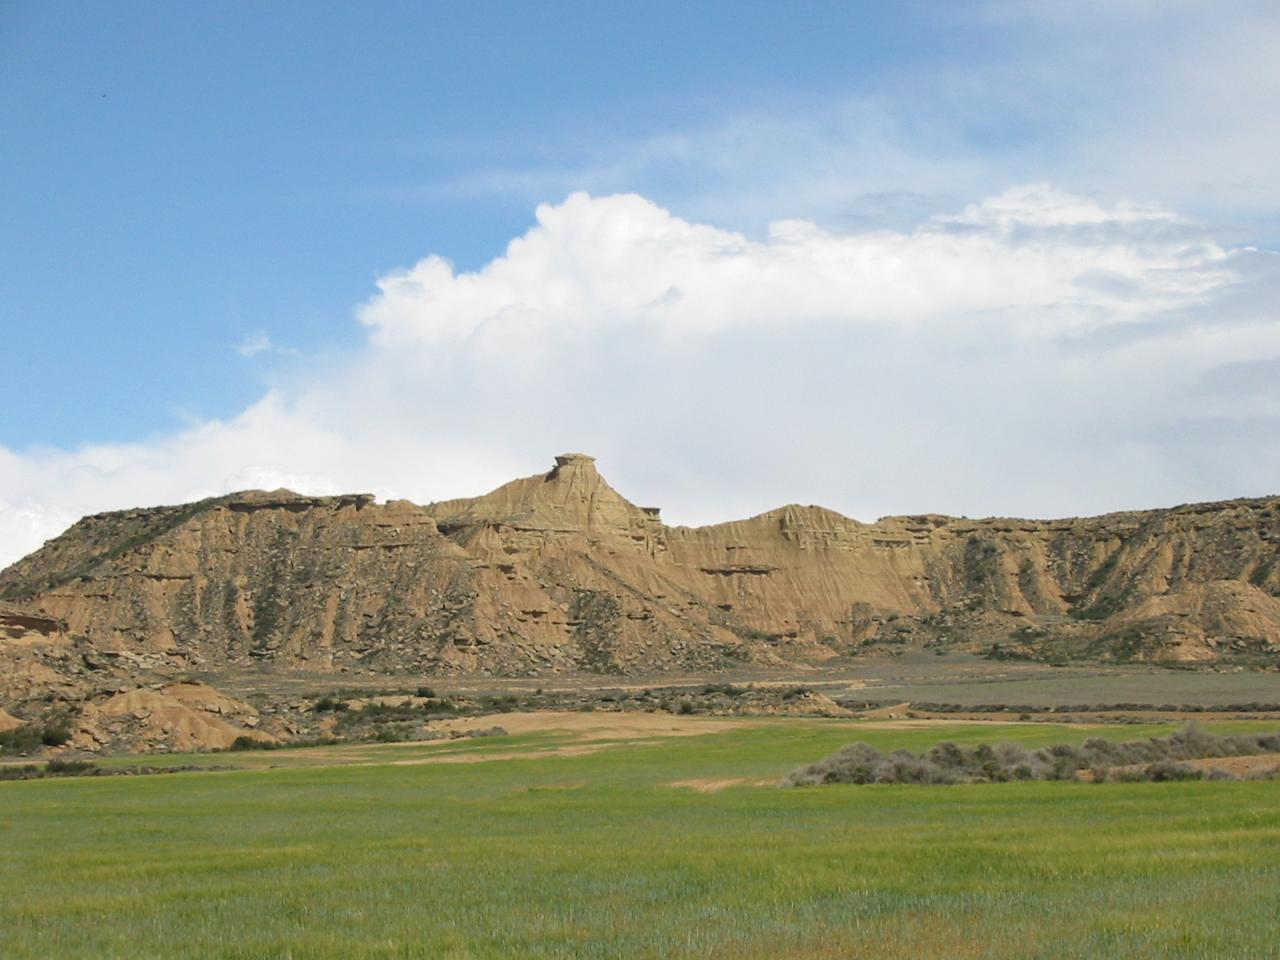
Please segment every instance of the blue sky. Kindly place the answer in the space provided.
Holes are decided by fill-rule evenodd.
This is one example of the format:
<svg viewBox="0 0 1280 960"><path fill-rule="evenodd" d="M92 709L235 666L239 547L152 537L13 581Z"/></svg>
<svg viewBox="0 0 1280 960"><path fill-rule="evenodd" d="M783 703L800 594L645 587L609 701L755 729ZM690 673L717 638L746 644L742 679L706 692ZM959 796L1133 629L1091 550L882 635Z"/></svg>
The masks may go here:
<svg viewBox="0 0 1280 960"><path fill-rule="evenodd" d="M352 346L358 337L349 316L379 273L437 250L465 268L489 260L533 220L529 197L449 187L477 170L527 170L589 163L605 146L717 121L747 103L769 108L876 86L916 62L968 56L982 37L923 9L892 16L884 4L815 4L789 15L775 4L469 4L165 3L62 4L41 2L0 6L0 116L7 134L0 182L6 295L0 316L14 352L41 359L16 382L0 441L11 445L133 439L193 417L234 414L262 388L263 365L243 362L231 348L257 330L307 353ZM46 364L57 358L60 389L48 391ZM647 182L662 199L662 177L681 178L678 168Z"/></svg>
<svg viewBox="0 0 1280 960"><path fill-rule="evenodd" d="M9 359L0 440L0 558L28 549L82 512L278 481L316 489L359 487L422 499L468 492L542 467L559 445L589 447L624 493L673 505L677 519L700 523L808 497L868 520L878 511L1079 512L1271 491L1280 400L1274 251L1280 242L1280 80L1273 64L1280 19L1271 3L1142 2L471 4L28 3L0 2L0 326ZM661 277L654 301L631 295Z"/></svg>

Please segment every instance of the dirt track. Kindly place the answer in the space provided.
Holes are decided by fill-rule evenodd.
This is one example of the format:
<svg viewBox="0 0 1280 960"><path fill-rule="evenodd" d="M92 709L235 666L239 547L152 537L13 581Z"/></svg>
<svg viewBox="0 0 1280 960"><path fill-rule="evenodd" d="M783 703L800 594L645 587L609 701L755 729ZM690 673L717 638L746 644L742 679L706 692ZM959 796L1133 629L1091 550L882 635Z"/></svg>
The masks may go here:
<svg viewBox="0 0 1280 960"><path fill-rule="evenodd" d="M446 730L469 731L500 726L512 735L551 731L565 731L578 734L578 740L625 740L643 738L701 735L756 725L761 721L755 718L684 716L661 712L603 712L529 711L461 718L440 722L439 729Z"/></svg>
<svg viewBox="0 0 1280 960"><path fill-rule="evenodd" d="M1263 754L1259 755L1194 759L1186 762L1192 766L1203 769L1220 770L1242 777L1258 772L1280 767L1280 754Z"/></svg>

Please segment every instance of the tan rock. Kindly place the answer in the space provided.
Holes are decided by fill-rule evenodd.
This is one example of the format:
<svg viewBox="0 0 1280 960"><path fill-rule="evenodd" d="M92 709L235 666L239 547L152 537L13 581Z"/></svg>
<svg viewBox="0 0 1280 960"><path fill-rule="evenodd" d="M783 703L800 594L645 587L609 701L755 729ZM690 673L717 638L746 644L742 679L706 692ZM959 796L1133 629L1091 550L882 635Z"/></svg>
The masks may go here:
<svg viewBox="0 0 1280 960"><path fill-rule="evenodd" d="M240 716L256 718L256 710L209 687L198 684L177 684L158 691L141 688L112 696L98 706L90 720L102 718L128 721L131 726L130 735L150 746L161 745L180 751L227 748L242 735L271 741L275 738L236 723L231 719ZM82 730L98 741L94 725L82 723Z"/></svg>
<svg viewBox="0 0 1280 960"><path fill-rule="evenodd" d="M0 707L0 733L15 729L23 725L23 721L13 716Z"/></svg>
<svg viewBox="0 0 1280 960"><path fill-rule="evenodd" d="M513 481L483 496L420 506L402 500L380 505L370 496L306 497L283 491L239 493L194 504L94 515L0 574L0 598L19 605L0 618L0 675L27 676L24 697L43 684L91 684L104 675L165 684L187 671L294 671L372 676L382 673L522 675L713 670L742 663L819 665L832 658L909 645L947 645L976 650L996 641L1027 655L1229 660L1241 656L1280 659L1280 498L1263 498L1070 520L962 519L923 514L862 523L821 507L790 505L744 520L699 528L667 527L655 508L637 506L610 487L586 454L563 454L549 472ZM230 706L169 684L161 693L184 708L217 717Z"/></svg>

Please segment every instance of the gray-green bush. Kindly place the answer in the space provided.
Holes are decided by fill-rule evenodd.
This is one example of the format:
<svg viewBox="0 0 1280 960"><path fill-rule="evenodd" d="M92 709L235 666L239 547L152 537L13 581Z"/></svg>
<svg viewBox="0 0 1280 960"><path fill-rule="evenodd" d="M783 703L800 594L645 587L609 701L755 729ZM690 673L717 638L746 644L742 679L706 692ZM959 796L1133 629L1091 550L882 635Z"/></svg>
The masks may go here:
<svg viewBox="0 0 1280 960"><path fill-rule="evenodd" d="M1117 743L1094 737L1079 745L1061 743L1033 750L1016 743L965 747L949 742L938 744L919 755L902 749L887 755L866 743L855 743L816 763L794 771L785 782L797 786L830 783L869 784L873 783L938 784L1001 782L1016 780L1076 780L1115 781L1232 778L1228 773L1189 766L1185 761L1204 758L1280 753L1280 733L1216 736L1190 724L1167 737Z"/></svg>

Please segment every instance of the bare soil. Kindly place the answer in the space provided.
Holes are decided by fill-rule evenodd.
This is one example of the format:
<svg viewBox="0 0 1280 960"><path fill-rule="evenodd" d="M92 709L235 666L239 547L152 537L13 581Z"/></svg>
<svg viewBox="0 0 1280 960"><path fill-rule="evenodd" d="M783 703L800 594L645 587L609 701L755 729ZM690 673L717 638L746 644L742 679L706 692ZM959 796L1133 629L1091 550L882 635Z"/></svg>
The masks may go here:
<svg viewBox="0 0 1280 960"><path fill-rule="evenodd" d="M1194 759L1186 762L1191 766L1202 769L1221 770L1242 777L1255 773L1280 767L1280 754L1263 754L1259 755Z"/></svg>
<svg viewBox="0 0 1280 960"><path fill-rule="evenodd" d="M579 740L627 740L639 738L690 736L723 731L752 725L752 721L739 718L675 715L664 712L584 712L533 711L496 714L443 721L438 724L439 730L464 732L490 728L497 725L514 735L552 731L565 731L577 734Z"/></svg>
<svg viewBox="0 0 1280 960"><path fill-rule="evenodd" d="M690 789L696 792L705 794L718 792L726 788L740 785L759 786L777 786L777 781L769 779L739 777L737 778L707 779L688 779L669 782L668 787Z"/></svg>

